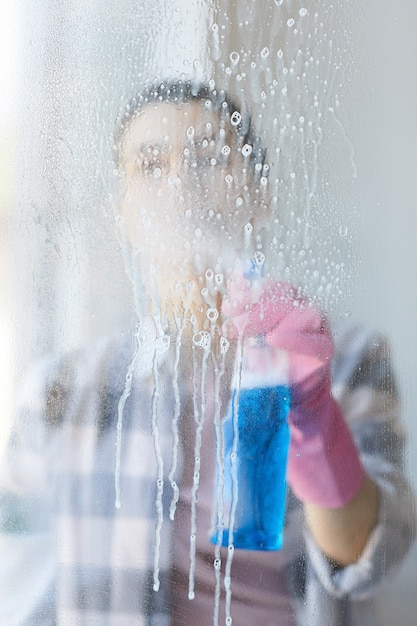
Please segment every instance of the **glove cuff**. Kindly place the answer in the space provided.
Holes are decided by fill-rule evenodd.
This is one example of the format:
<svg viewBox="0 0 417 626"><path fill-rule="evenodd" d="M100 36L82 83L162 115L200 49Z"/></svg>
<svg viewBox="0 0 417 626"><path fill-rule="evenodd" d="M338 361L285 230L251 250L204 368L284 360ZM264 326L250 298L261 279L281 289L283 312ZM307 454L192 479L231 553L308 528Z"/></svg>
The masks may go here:
<svg viewBox="0 0 417 626"><path fill-rule="evenodd" d="M355 444L337 403L331 396L320 407L321 416L312 416L312 422L320 423L321 429L307 433L296 425L299 420L291 418L290 411L291 444L289 454L288 471L288 481L294 493L300 501L312 503L325 508L338 508L344 506L356 495L366 478L366 474L359 457ZM307 415L303 414L303 422L309 419ZM303 407L298 407L295 412L303 411Z"/></svg>

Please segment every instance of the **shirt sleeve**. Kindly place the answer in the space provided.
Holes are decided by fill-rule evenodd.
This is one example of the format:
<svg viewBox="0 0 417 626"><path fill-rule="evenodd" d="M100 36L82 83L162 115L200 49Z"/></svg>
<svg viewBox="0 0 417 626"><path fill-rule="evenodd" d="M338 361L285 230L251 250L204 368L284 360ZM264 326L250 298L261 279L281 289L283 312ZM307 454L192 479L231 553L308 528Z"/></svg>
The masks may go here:
<svg viewBox="0 0 417 626"><path fill-rule="evenodd" d="M50 436L45 418L48 414L47 405L47 389L50 385L52 369L50 364L43 362L36 365L25 378L19 389L15 419L6 451L0 469L0 552L2 556L0 562L0 622L10 626L45 625L53 624L53 591L55 575L55 563L51 509L51 486L48 480L48 459L46 443Z"/></svg>
<svg viewBox="0 0 417 626"><path fill-rule="evenodd" d="M413 542L416 530L414 497L403 471L403 460L405 444L405 436L400 419L400 405L396 386L392 371L389 347L384 337L370 332L366 329L355 329L345 334L337 351L334 366L334 395L341 405L346 420L350 426L363 464L368 475L377 484L379 492L379 504L378 523L373 531L361 556L357 562L343 568L337 568L323 555L306 528L305 534L307 558L314 575L323 588L333 597L363 600L369 598L384 578L399 566Z"/></svg>

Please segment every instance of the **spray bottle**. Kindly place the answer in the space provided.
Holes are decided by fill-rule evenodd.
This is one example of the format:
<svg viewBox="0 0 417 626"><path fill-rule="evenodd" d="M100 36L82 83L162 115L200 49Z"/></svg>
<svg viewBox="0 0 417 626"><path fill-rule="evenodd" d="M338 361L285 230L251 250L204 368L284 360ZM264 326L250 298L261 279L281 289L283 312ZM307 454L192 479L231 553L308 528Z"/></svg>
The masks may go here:
<svg viewBox="0 0 417 626"><path fill-rule="evenodd" d="M288 385L288 356L286 352L268 345L265 340L265 335L244 339L242 365L232 385L232 392L228 412L223 422L223 455L224 463L223 492L223 511L221 527L217 528L212 540L224 546L233 544L235 548L257 550L276 550L282 547L286 499L286 475L290 436L287 418L290 408L290 391ZM257 265L253 261L251 266L244 276L252 281L259 278Z"/></svg>

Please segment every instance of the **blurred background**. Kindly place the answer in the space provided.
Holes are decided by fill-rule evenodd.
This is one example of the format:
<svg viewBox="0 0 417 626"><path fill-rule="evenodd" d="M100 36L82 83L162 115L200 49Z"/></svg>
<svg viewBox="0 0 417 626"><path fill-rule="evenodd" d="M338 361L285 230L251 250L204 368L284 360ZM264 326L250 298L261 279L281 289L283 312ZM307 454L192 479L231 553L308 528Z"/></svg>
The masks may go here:
<svg viewBox="0 0 417 626"><path fill-rule="evenodd" d="M312 228L299 236L285 238L286 252L277 260L295 281L305 277L304 250L317 260L318 274L323 296L335 318L350 318L375 326L389 336L404 406L404 420L408 435L407 474L417 488L417 388L415 384L417 332L413 319L417 306L416 268L417 146L417 5L411 0L358 2L277 0L229 0L225 2L125 0L108 1L1 0L0 9L0 179L0 362L1 398L0 444L3 449L13 414L13 399L19 392L19 381L30 362L44 354L76 348L110 332L130 333L136 322L129 285L115 236L113 206L116 200L112 136L119 111L144 81L157 76L186 76L215 83L246 100L267 147L271 165L270 184L281 210L277 233L288 233L300 219ZM387 582L380 608L383 625L415 625L417 552L415 547L397 577ZM307 163L303 184L297 169L306 143L315 149L304 158ZM289 110L294 119L283 119Z"/></svg>

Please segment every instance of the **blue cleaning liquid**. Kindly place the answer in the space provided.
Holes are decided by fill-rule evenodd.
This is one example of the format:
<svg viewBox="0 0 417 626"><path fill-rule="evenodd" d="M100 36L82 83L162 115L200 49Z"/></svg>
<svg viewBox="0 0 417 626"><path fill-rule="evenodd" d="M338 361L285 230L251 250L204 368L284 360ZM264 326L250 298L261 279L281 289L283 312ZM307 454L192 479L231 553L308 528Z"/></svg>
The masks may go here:
<svg viewBox="0 0 417 626"><path fill-rule="evenodd" d="M217 543L221 535L221 545L226 547L232 542L235 548L255 550L276 550L282 547L286 500L286 474L290 437L287 419L290 407L290 391L286 385L265 388L241 389L236 403L236 391L233 392L228 414L223 423L224 451L224 485L225 523L223 529L217 529L212 541ZM237 425L238 436L237 447L237 477L233 480L231 457L234 441L234 408L237 403L238 408ZM237 505L235 511L232 537L229 536L230 517L234 485L237 485Z"/></svg>

